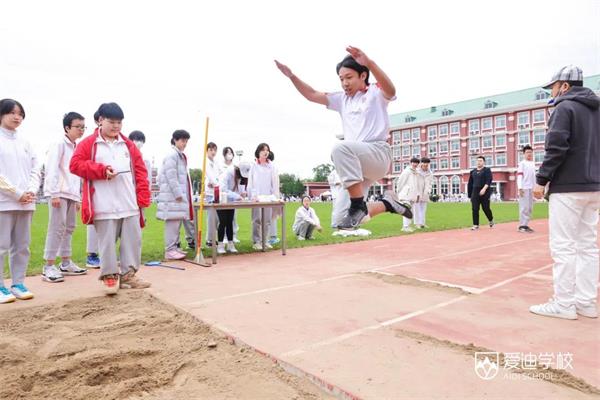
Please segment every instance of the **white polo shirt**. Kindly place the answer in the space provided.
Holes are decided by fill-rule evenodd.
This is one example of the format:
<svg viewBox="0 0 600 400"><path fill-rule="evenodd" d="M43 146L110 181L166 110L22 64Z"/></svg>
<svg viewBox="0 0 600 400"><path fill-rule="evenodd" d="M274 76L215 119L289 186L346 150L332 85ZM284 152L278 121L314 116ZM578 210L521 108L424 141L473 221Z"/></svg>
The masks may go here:
<svg viewBox="0 0 600 400"><path fill-rule="evenodd" d="M100 134L96 141L97 146L95 162L111 166L115 173L122 172L110 180L94 180L93 183L95 190L93 198L94 218L98 220L115 219L120 219L129 217L139 215L139 211L133 173L131 169L131 156L127 145L123 139L119 136L117 140L113 142L105 141Z"/></svg>
<svg viewBox="0 0 600 400"><path fill-rule="evenodd" d="M349 141L366 142L387 141L389 134L389 117L387 111L387 107L390 101L396 100L396 97L389 100L384 97L383 93L377 84L370 84L365 91L358 91L354 96L350 97L343 92L327 93L328 104L326 108L339 112L342 120L344 140Z"/></svg>

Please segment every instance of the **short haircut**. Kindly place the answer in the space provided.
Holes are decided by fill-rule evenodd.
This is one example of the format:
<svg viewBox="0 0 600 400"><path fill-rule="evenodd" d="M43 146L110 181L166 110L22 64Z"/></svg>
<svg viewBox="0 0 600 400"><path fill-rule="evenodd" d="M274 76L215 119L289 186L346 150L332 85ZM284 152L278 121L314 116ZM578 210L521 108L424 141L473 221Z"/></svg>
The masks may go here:
<svg viewBox="0 0 600 400"><path fill-rule="evenodd" d="M266 147L270 154L270 147L268 144L264 143L260 143L257 147L255 151L255 158L258 159L261 151Z"/></svg>
<svg viewBox="0 0 600 400"><path fill-rule="evenodd" d="M228 152L231 152L232 155L235 155L235 153L231 147L227 146L225 148L224 146L222 153L224 157Z"/></svg>
<svg viewBox="0 0 600 400"><path fill-rule="evenodd" d="M11 99L5 98L7 99L4 99L0 100L0 119L5 115L11 113L15 107L15 106L19 108L21 112L21 116L25 119L25 112L23 106L18 101Z"/></svg>
<svg viewBox="0 0 600 400"><path fill-rule="evenodd" d="M337 64L336 68L336 72L339 76L339 72L342 67L351 69L355 71L360 75L361 73L366 72L365 84L369 85L369 80L370 72L367 67L360 64L350 55L347 55L341 62Z"/></svg>
<svg viewBox="0 0 600 400"><path fill-rule="evenodd" d="M485 157L481 155L480 155L476 158L478 159L482 159L485 163Z"/></svg>
<svg viewBox="0 0 600 400"><path fill-rule="evenodd" d="M217 150L217 145L213 142L209 142L207 145L207 150L212 149L213 149Z"/></svg>
<svg viewBox="0 0 600 400"><path fill-rule="evenodd" d="M274 153L271 151L269 151L269 154L267 158L272 162L274 161Z"/></svg>
<svg viewBox="0 0 600 400"><path fill-rule="evenodd" d="M143 132L138 130L134 130L129 134L128 138L133 141L137 141L145 143L146 140Z"/></svg>
<svg viewBox="0 0 600 400"><path fill-rule="evenodd" d="M524 153L528 150L533 150L531 146L529 145L525 145L524 147L523 145L522 152Z"/></svg>
<svg viewBox="0 0 600 400"><path fill-rule="evenodd" d="M421 163L429 164L431 161L428 157L425 157L421 158Z"/></svg>
<svg viewBox="0 0 600 400"><path fill-rule="evenodd" d="M188 139L190 138L190 134L187 131L183 130L175 130L172 135L171 144L174 145L177 140L184 139Z"/></svg>
<svg viewBox="0 0 600 400"><path fill-rule="evenodd" d="M419 158L415 157L412 157L410 160L411 163L420 163L420 162Z"/></svg>
<svg viewBox="0 0 600 400"><path fill-rule="evenodd" d="M99 122L100 115L99 114L99 110L98 110L94 113L93 118L95 123L98 124Z"/></svg>
<svg viewBox="0 0 600 400"><path fill-rule="evenodd" d="M303 194L301 201L303 202L304 199L307 198L311 201L312 201L311 197L309 195L305 194L304 196Z"/></svg>
<svg viewBox="0 0 600 400"><path fill-rule="evenodd" d="M81 120L85 120L85 118L80 114L76 112L68 112L70 113L66 113L63 117L63 128L66 132L68 127L69 128L70 128L73 121L77 119Z"/></svg>
<svg viewBox="0 0 600 400"><path fill-rule="evenodd" d="M107 119L121 120L124 119L124 114L122 108L116 103L112 102L110 103L105 103L100 106L98 110L99 117Z"/></svg>

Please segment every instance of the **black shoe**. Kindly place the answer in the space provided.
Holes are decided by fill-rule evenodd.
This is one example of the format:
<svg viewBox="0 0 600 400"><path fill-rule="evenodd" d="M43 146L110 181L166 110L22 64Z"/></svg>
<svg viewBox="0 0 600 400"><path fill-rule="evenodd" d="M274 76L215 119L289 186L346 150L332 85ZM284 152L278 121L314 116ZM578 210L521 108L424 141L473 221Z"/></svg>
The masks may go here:
<svg viewBox="0 0 600 400"><path fill-rule="evenodd" d="M492 227L496 224L495 223L493 220L489 222L489 227L492 228L494 228Z"/></svg>
<svg viewBox="0 0 600 400"><path fill-rule="evenodd" d="M527 226L524 227L526 232L529 233L534 233L534 230Z"/></svg>
<svg viewBox="0 0 600 400"><path fill-rule="evenodd" d="M213 243L212 245L212 241L206 241L206 246L208 247L212 247Z"/></svg>
<svg viewBox="0 0 600 400"><path fill-rule="evenodd" d="M408 202L404 202L399 200L395 192L391 191L392 190L387 190L384 194L383 200L389 203L392 208L393 208L393 212L402 215L411 220L413 216L410 203Z"/></svg>
<svg viewBox="0 0 600 400"><path fill-rule="evenodd" d="M519 226L518 229L518 231L522 233L526 233L527 231L527 227L525 226Z"/></svg>
<svg viewBox="0 0 600 400"><path fill-rule="evenodd" d="M363 207L359 208L350 208L345 215L340 223L337 227L338 229L347 230L352 230L357 229L360 224L366 222L370 219L366 205L363 204Z"/></svg>
<svg viewBox="0 0 600 400"><path fill-rule="evenodd" d="M188 248L191 250L195 250L195 241L193 240L187 242L188 244Z"/></svg>

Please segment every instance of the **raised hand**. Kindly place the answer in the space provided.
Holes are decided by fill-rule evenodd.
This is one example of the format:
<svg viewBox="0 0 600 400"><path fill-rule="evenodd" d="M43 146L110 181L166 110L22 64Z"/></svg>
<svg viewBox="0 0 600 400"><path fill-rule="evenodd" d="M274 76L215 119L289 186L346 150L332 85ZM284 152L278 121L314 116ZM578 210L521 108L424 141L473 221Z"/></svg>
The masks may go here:
<svg viewBox="0 0 600 400"><path fill-rule="evenodd" d="M281 63L276 60L274 60L275 63L277 67L286 77L290 78L294 75L293 74L290 68L285 65Z"/></svg>
<svg viewBox="0 0 600 400"><path fill-rule="evenodd" d="M347 46L346 51L360 64L366 66L370 63L370 60L365 53L361 50L357 48L352 46Z"/></svg>

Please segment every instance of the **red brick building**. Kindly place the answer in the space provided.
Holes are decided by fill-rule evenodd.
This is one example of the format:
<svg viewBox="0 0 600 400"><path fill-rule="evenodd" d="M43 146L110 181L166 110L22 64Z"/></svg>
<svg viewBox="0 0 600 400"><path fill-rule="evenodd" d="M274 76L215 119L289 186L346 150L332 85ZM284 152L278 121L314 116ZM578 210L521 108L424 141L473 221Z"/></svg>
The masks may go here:
<svg viewBox="0 0 600 400"><path fill-rule="evenodd" d="M544 156L544 145L548 119L552 109L548 104L549 93L539 88L532 88L513 92L390 115L390 144L393 150L393 161L390 173L379 185L375 185L372 191L376 193L386 188L390 188L393 181L409 163L411 157L429 157L434 175L434 193L448 195L465 193L470 170L475 167L477 155L483 155L486 159L486 165L493 170L493 191L501 194L502 200L516 199L516 169L522 157L521 148L527 144L533 146L535 163L539 166ZM600 93L600 74L586 78L583 85Z"/></svg>

